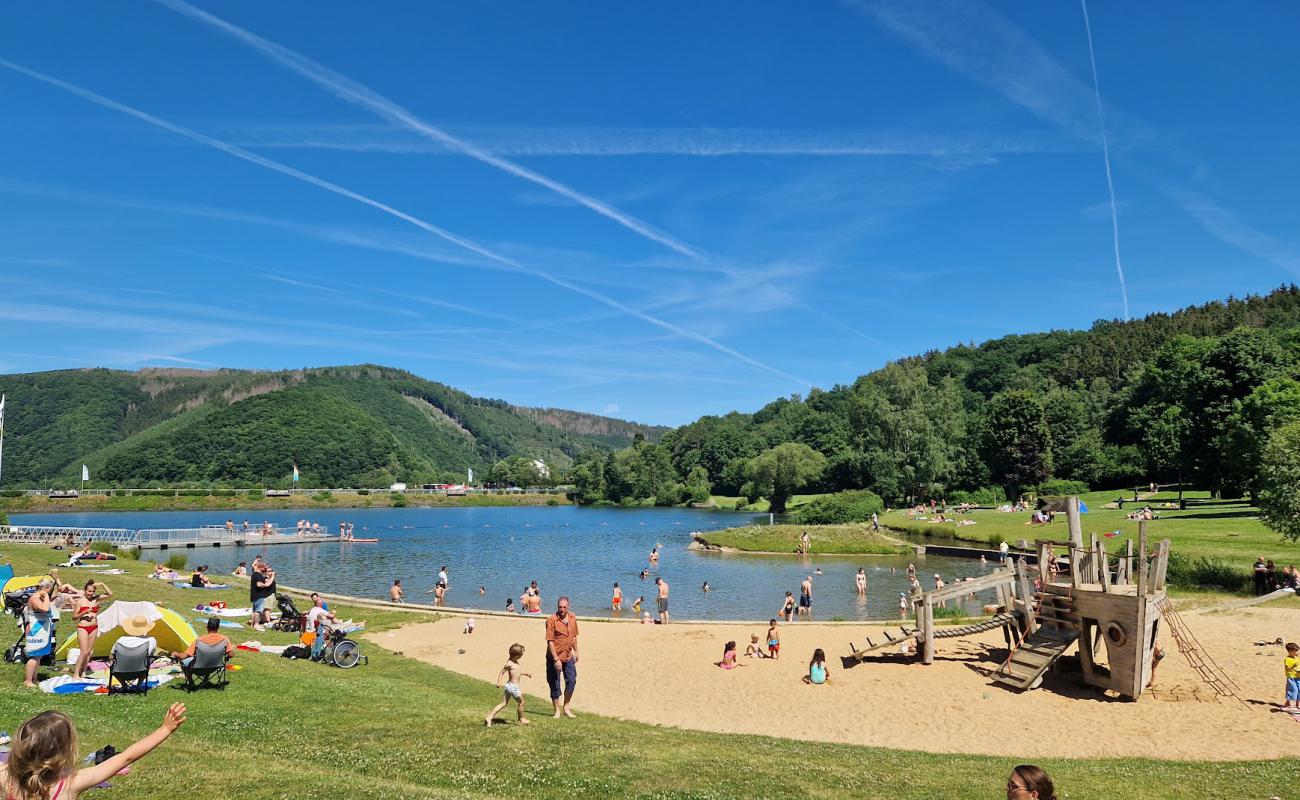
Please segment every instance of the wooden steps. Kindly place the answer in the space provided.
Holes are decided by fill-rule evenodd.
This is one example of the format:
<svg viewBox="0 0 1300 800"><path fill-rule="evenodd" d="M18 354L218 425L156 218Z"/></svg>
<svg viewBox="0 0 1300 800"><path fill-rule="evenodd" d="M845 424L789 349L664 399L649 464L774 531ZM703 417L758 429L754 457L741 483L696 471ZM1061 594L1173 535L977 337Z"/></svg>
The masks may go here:
<svg viewBox="0 0 1300 800"><path fill-rule="evenodd" d="M1020 690L1034 688L1041 680L1042 675L1073 645L1078 635L1073 632L1054 632L1047 629L1041 629L1026 639L1022 645L1013 652L1008 661L1003 664L994 675L994 680Z"/></svg>
<svg viewBox="0 0 1300 800"><path fill-rule="evenodd" d="M859 649L856 645L850 643L851 657L860 663L866 655L872 652L900 644L906 641L919 639L921 635L917 629L900 628L901 637L891 637L888 631L883 632L887 640L877 643L873 642L867 637L867 647Z"/></svg>

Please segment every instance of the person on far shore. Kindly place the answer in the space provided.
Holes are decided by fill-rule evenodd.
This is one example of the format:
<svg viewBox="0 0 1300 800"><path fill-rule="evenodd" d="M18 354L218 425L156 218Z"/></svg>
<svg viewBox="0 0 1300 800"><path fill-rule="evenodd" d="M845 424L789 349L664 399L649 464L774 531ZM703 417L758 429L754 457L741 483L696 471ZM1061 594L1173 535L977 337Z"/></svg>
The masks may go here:
<svg viewBox="0 0 1300 800"><path fill-rule="evenodd" d="M809 663L809 673L803 677L803 682L812 685L821 685L829 682L829 672L825 663L825 654L822 648L816 648Z"/></svg>
<svg viewBox="0 0 1300 800"><path fill-rule="evenodd" d="M577 636L579 632L576 618L569 611L569 598L561 595L557 601L557 612L548 618L546 624L547 658L547 678L554 709L554 719L562 716L575 717L570 708L577 678L576 666L579 659ZM561 688L561 678L564 684Z"/></svg>
<svg viewBox="0 0 1300 800"><path fill-rule="evenodd" d="M1045 771L1034 765L1018 765L1011 771L1006 787L1006 795L1009 800L1056 800L1053 783Z"/></svg>
<svg viewBox="0 0 1300 800"><path fill-rule="evenodd" d="M1284 659L1284 670L1286 679L1284 708L1291 707L1300 708L1300 645L1290 641L1285 647L1287 655Z"/></svg>
<svg viewBox="0 0 1300 800"><path fill-rule="evenodd" d="M622 591L617 581L613 585L611 605L611 611L621 611L623 598Z"/></svg>
<svg viewBox="0 0 1300 800"><path fill-rule="evenodd" d="M857 593L861 598L866 596L867 581L864 568L860 567L855 578Z"/></svg>
<svg viewBox="0 0 1300 800"><path fill-rule="evenodd" d="M878 514L874 511L871 516L871 523L873 532L879 532L880 528Z"/></svg>
<svg viewBox="0 0 1300 800"><path fill-rule="evenodd" d="M658 587L657 602L658 615L660 624L668 625L669 619L669 586L667 582L658 576L655 581Z"/></svg>
<svg viewBox="0 0 1300 800"><path fill-rule="evenodd" d="M404 589L402 588L400 579L395 579L393 584L390 588L390 601L396 603L404 603Z"/></svg>
<svg viewBox="0 0 1300 800"><path fill-rule="evenodd" d="M776 619L771 619L767 636L768 658L776 659L779 658L780 642Z"/></svg>
<svg viewBox="0 0 1300 800"><path fill-rule="evenodd" d="M524 645L516 643L509 647L507 661L498 674L496 682L498 687L502 687L504 694L503 698L498 705L493 708L486 717L485 722L488 727L492 726L496 714L507 707L511 699L515 700L517 707L517 719L519 724L525 725L530 723L524 717L524 699L519 685L521 677L532 677L531 673L523 672L520 663L525 651ZM504 688L501 681L505 678Z"/></svg>
<svg viewBox="0 0 1300 800"><path fill-rule="evenodd" d="M810 533L805 529L801 534L800 541L801 543L799 553L802 555L808 555L810 552Z"/></svg>

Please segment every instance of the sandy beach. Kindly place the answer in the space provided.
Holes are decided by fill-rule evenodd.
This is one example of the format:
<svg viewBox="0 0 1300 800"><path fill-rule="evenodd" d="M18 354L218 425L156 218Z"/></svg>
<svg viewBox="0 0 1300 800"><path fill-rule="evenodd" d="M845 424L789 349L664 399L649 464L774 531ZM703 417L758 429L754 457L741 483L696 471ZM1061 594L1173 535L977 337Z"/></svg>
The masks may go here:
<svg viewBox="0 0 1300 800"><path fill-rule="evenodd" d="M1118 700L1082 686L1071 658L1038 689L1020 694L993 683L987 675L1006 654L1000 631L937 642L937 661L929 667L893 654L842 669L851 641L880 640L881 625L782 624L780 660L740 658L745 666L728 672L716 667L726 641L736 639L742 654L751 634L765 634L766 624L674 624L667 626L581 621L580 675L574 710L674 727L937 752L1050 757L1142 756L1169 759L1238 760L1300 757L1300 721L1273 709L1283 690L1281 646L1254 646L1254 641L1300 638L1295 609L1258 607L1222 612L1186 612L1182 617L1206 650L1240 686L1249 709L1231 698L1217 699L1166 637L1169 655L1160 666L1155 687L1136 702ZM523 681L531 712L550 712L545 676L543 619L481 616L475 634L462 634L464 618L454 616L374 635L377 645L491 683L514 641L528 647L523 664L536 677ZM815 647L826 649L831 683L811 687L800 682ZM499 693L487 682L482 689L485 714Z"/></svg>

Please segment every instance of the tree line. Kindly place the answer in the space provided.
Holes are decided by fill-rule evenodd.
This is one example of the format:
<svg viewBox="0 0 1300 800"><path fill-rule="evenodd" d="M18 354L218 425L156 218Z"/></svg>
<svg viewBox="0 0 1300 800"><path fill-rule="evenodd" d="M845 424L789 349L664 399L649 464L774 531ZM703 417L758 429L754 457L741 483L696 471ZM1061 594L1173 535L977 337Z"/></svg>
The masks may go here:
<svg viewBox="0 0 1300 800"><path fill-rule="evenodd" d="M963 345L893 362L848 384L776 400L753 413L707 416L669 432L656 444L638 438L631 447L610 453L589 451L579 456L570 475L579 501L680 503L705 500L710 493L768 499L779 512L794 493L871 490L893 506L931 497L990 503L1031 491L1132 486L1153 481L1190 483L1224 495L1258 497L1267 487L1269 453L1277 463L1277 430L1300 417L1300 289L1291 284L1269 294L1217 302L1129 322L1101 321L1088 330L1010 336L977 345Z"/></svg>

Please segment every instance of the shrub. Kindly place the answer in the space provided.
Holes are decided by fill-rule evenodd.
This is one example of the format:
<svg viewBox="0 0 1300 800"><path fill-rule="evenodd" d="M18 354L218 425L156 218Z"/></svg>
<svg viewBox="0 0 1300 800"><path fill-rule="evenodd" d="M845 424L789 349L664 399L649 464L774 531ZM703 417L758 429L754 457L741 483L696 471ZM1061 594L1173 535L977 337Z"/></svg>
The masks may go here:
<svg viewBox="0 0 1300 800"><path fill-rule="evenodd" d="M971 491L957 491L949 493L947 498L951 504L969 503L980 506L995 507L1007 502L1003 487L984 487Z"/></svg>
<svg viewBox="0 0 1300 800"><path fill-rule="evenodd" d="M5 526L9 525L9 521L6 513L0 510L0 526Z"/></svg>
<svg viewBox="0 0 1300 800"><path fill-rule="evenodd" d="M97 540L91 542L87 545L88 549L98 552L117 554L118 550L117 546L102 540Z"/></svg>
<svg viewBox="0 0 1300 800"><path fill-rule="evenodd" d="M193 497L209 496L210 492L211 491L204 489L182 489L177 492L178 496Z"/></svg>
<svg viewBox="0 0 1300 800"><path fill-rule="evenodd" d="M183 553L175 553L169 555L165 564L170 569L178 572L182 571L186 568L187 560L187 555Z"/></svg>
<svg viewBox="0 0 1300 800"><path fill-rule="evenodd" d="M1083 494L1089 492L1089 486L1081 481L1061 479L1051 479L1043 482L1033 489L1038 496L1062 496Z"/></svg>
<svg viewBox="0 0 1300 800"><path fill-rule="evenodd" d="M313 495L312 494L312 499L319 502L327 502L332 500L333 496L331 492L327 490L322 490Z"/></svg>
<svg viewBox="0 0 1300 800"><path fill-rule="evenodd" d="M1166 579L1169 585L1185 589L1218 588L1232 592L1244 592L1249 590L1253 584L1253 573L1232 566L1220 560L1201 557L1194 560L1182 554L1172 552L1169 557Z"/></svg>
<svg viewBox="0 0 1300 800"><path fill-rule="evenodd" d="M876 494L868 490L843 491L842 492L817 498L794 513L795 521L799 524L840 524L865 521L873 514L883 511L883 500Z"/></svg>
<svg viewBox="0 0 1300 800"><path fill-rule="evenodd" d="M557 506L560 504L558 498L552 496L548 498L547 503L548 506Z"/></svg>
<svg viewBox="0 0 1300 800"><path fill-rule="evenodd" d="M237 495L234 489L216 489L211 492L212 496L217 497L233 497Z"/></svg>
<svg viewBox="0 0 1300 800"><path fill-rule="evenodd" d="M390 498L392 507L401 508L407 507L408 503L405 495L397 492L390 493Z"/></svg>
<svg viewBox="0 0 1300 800"><path fill-rule="evenodd" d="M0 491L0 496L8 498L16 498L25 496L25 492L22 490L6 490Z"/></svg>

